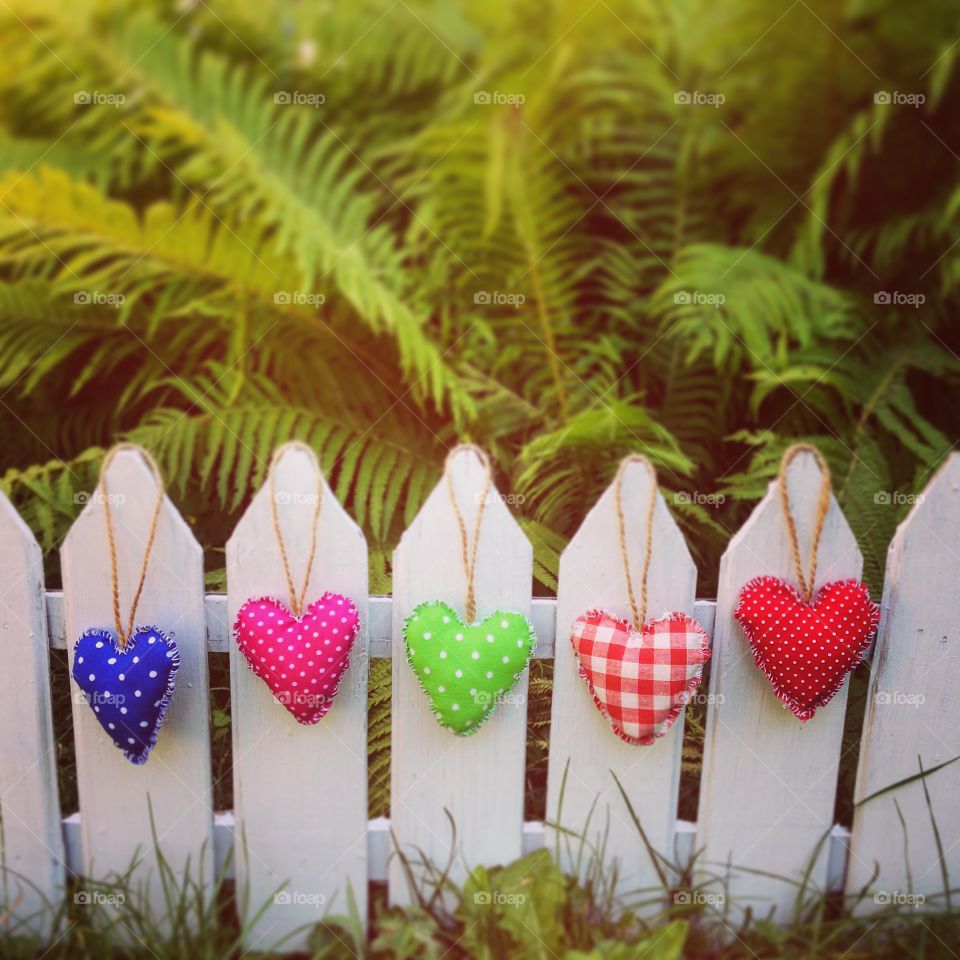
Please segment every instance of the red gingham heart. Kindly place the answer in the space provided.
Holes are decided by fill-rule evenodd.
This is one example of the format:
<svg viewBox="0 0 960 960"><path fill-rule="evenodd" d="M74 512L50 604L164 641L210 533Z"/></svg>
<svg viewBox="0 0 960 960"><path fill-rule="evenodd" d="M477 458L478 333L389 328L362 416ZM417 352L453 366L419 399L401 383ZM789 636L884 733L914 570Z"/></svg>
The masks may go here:
<svg viewBox="0 0 960 960"><path fill-rule="evenodd" d="M648 745L666 733L676 720L700 683L704 664L710 655L710 641L700 623L682 613L673 613L648 623L638 633L628 621L594 609L578 618L572 627L571 642L579 662L579 672L587 684L597 707L619 737L630 744Z"/></svg>
<svg viewBox="0 0 960 960"><path fill-rule="evenodd" d="M234 637L252 669L268 686L276 699L301 723L307 725L317 723L330 709L342 678L349 666L349 655L359 628L359 618L356 606L347 597L326 592L320 599L309 605L300 617L295 617L280 601L265 597L248 600L239 610L234 626Z"/></svg>
<svg viewBox="0 0 960 960"><path fill-rule="evenodd" d="M879 609L862 583L853 579L832 582L823 586L810 602L806 602L792 585L777 577L764 576L753 579L742 589L735 614L751 646L757 667L768 677L776 694L802 722L811 718L818 707L826 705L841 688L848 673L860 663L871 642L879 621Z"/></svg>

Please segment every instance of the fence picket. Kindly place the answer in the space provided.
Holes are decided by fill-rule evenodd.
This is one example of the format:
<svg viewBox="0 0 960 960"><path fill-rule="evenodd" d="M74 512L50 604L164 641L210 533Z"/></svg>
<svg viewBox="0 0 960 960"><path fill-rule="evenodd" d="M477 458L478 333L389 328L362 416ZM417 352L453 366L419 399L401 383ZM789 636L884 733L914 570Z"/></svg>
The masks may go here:
<svg viewBox="0 0 960 960"><path fill-rule="evenodd" d="M248 922L266 903L268 907L247 932L246 949L264 952L283 937L283 951L306 950L310 925L319 921L325 912L347 913L346 892L350 886L362 918L367 914L367 795L366 702L368 595L367 548L363 534L324 483L314 567L306 596L307 603L328 591L343 593L356 603L362 620L349 667L330 711L314 726L301 726L250 669L236 643L230 640L237 876ZM226 545L229 624L250 597L273 596L287 604L287 589L273 526L269 485L265 485L256 495ZM282 454L275 467L279 519L295 581L302 582L309 554L317 477L313 462L305 451L293 448Z"/></svg>
<svg viewBox="0 0 960 960"><path fill-rule="evenodd" d="M387 877L395 904L412 899L397 851L441 865L451 858L454 883L476 864L504 863L557 840L549 825L523 821L527 676L476 735L459 739L438 725L403 654L402 622L417 603L437 598L463 609L466 590L459 535L446 484L441 481L402 538L394 556L394 598L368 598L366 541L326 486L311 595L330 589L350 595L361 610L362 633L339 699L318 727L300 727L249 670L227 633L239 607L250 595L286 595L266 487L258 492L227 545L229 596L203 596L202 550L169 500L165 499L137 622L174 632L182 655L177 691L157 746L145 767L134 767L112 746L78 693L72 698L80 811L60 820L53 755L48 646L69 650L85 628L113 625L103 497L92 496L61 548L65 592L44 594L41 550L9 502L0 494L0 639L6 653L0 683L0 897L7 914L41 937L51 933L43 904L62 901L65 867L104 881L129 871L158 916L165 911L153 850L154 835L173 871L211 883L214 857L223 865L235 842L237 881L246 921L267 902L268 910L249 930L247 949L267 949L292 932L283 949L299 950L324 912L344 912L348 887L365 916L368 879ZM956 726L960 655L954 648L956 576L960 561L960 455L954 453L936 476L891 543L856 789L858 802L926 769L930 805L918 781L858 805L851 835L832 821L847 689L803 725L775 699L732 615L741 589L755 575L795 576L775 482L721 559L698 822L676 822L682 724L652 747L631 748L613 736L578 675L568 630L576 615L595 605L628 615L612 487L598 501L561 557L558 601L531 598L532 548L496 491L489 492L481 527L476 580L477 620L500 608L531 615L539 636L537 658L555 658L547 816L555 819L565 774L561 827L580 832L597 797L588 837L619 861L621 889L656 888L655 872L609 772L616 772L653 846L668 857L698 849L699 882L725 879L730 906L785 918L798 903L796 881L857 895L879 867L863 909L913 895L942 908L943 874L952 885L960 868L956 795L960 788L960 747ZM124 451L110 467L111 504L117 534L122 607L130 602L157 488L138 454ZM391 817L367 822L366 669L370 655L393 657ZM711 630L713 602L693 602L697 570L663 500L657 499L648 619L672 608L693 613ZM212 818L206 654L231 651L236 809ZM294 571L305 563L316 474L303 451L289 450L277 465L281 520ZM860 575L862 557L836 501L831 500L820 545L817 584ZM803 453L788 468L802 556L807 556L820 477L814 458ZM650 479L638 465L624 475L624 502L631 555L639 564ZM450 466L469 531L483 491L483 469L473 454L464 450ZM270 904L276 890L297 895ZM446 816L456 823L456 848Z"/></svg>
<svg viewBox="0 0 960 960"><path fill-rule="evenodd" d="M778 919L788 919L797 901L797 886L810 867L809 880L822 890L827 886L828 857L848 684L805 725L776 699L765 676L755 666L750 648L733 616L740 590L754 576L769 574L796 582L789 542L775 480L742 528L731 540L720 566L708 712L697 830L702 879L730 875L726 894L736 909L749 905L762 915L774 910ZM816 588L829 581L860 576L863 557L833 496L820 541ZM802 557L807 559L821 477L813 455L801 452L788 468L788 483Z"/></svg>
<svg viewBox="0 0 960 960"><path fill-rule="evenodd" d="M15 932L50 936L53 918L64 897L65 859L59 808L51 711L50 681L42 555L35 539L6 497L0 492L0 583L4 584L0 600L0 648L3 652L3 669L0 673L0 915L9 916L5 924Z"/></svg>
<svg viewBox="0 0 960 960"><path fill-rule="evenodd" d="M920 772L920 761L927 771L960 757L960 729L957 722L960 681L960 597L956 588L960 549L960 455L952 453L898 529L888 552L883 602L883 618L874 654L855 794L856 803ZM949 904L944 899L944 869L954 890L960 873L960 804L960 763L952 763L926 778L930 809L919 780L855 807L846 889L853 896L870 884L862 909L882 909L901 896L925 896L930 906L942 909ZM932 818L936 819L945 855L941 863Z"/></svg>
<svg viewBox="0 0 960 960"><path fill-rule="evenodd" d="M176 876L183 876L189 867L192 879L208 885L213 876L212 801L209 738L208 678L202 549L169 499L165 497L136 623L156 626L175 637L181 660L175 693L156 746L145 765L133 766L106 735L73 684L73 710L84 873L96 879L110 879L131 869L131 882L158 918L166 912L163 891L156 873L155 841ZM93 495L68 533L61 551L67 645L72 670L74 642L86 629L97 627L113 628L110 570L104 521L105 499L98 493ZM147 537L156 494L156 482L138 453L128 450L118 454L107 471L116 536L122 609L129 609Z"/></svg>
<svg viewBox="0 0 960 960"><path fill-rule="evenodd" d="M466 589L459 534L446 483L441 480L403 536L394 554L392 734L391 773L391 823L400 851L417 861L421 852L442 868L451 856L451 830L444 811L452 816L457 831L451 878L462 879L467 870L479 864L506 863L522 855L522 847L527 673L520 678L508 701L499 705L491 718L471 737L457 737L437 723L406 659L401 638L404 618L421 602L440 599L463 611ZM500 608L531 616L532 547L492 485L481 520L475 579L478 621ZM469 531L481 505L484 471L474 452L463 450L451 462L453 484ZM411 899L399 857L392 856L389 875L391 901L401 903Z"/></svg>
<svg viewBox="0 0 960 960"><path fill-rule="evenodd" d="M577 661L568 637L575 617L597 606L630 619L626 582L619 548L614 484L599 499L561 556L557 606L557 624L548 781L547 819L560 818L561 833L553 830L546 840L552 848L558 843L565 868L572 868L580 845L561 831L581 834L589 822L588 839L599 850L605 833L607 857L619 861L619 881L622 891L659 887L658 875L613 778L616 773L654 849L672 860L683 733L682 716L662 739L649 746L631 746L620 740L597 710L584 681L578 675ZM697 571L681 533L659 494L653 523L653 548L649 577L648 621L666 612L683 611L693 616ZM642 566L651 478L643 464L633 463L624 473L622 498L633 577L638 580Z"/></svg>

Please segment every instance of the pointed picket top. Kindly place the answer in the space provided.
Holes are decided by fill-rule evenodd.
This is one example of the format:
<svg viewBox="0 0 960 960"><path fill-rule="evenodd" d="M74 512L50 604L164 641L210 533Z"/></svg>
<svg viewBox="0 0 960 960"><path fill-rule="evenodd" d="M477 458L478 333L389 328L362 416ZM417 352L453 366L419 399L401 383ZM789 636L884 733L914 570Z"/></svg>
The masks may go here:
<svg viewBox="0 0 960 960"><path fill-rule="evenodd" d="M661 739L649 746L633 746L619 739L598 711L583 679L579 676L577 659L570 642L570 631L575 618L596 607L628 620L632 619L619 541L614 481L597 501L560 558L548 785L547 820L558 823L565 833L547 838L548 847L561 850L565 868L573 868L579 841L566 839L567 831L578 836L587 828L588 840L601 850L605 832L607 857L618 861L621 892L658 887L658 874L612 775L616 773L654 849L672 861L683 732L683 716ZM672 611L694 614L697 571L685 541L661 494L657 494L653 522L647 622ZM628 463L623 475L622 496L628 552L635 589L639 591L653 478L642 462Z"/></svg>
<svg viewBox="0 0 960 960"><path fill-rule="evenodd" d="M391 828L401 853L416 861L424 854L441 867L451 859L451 828L446 812L453 818L456 831L452 878L461 880L475 865L511 862L522 854L522 843L527 683L527 671L486 722L473 736L458 737L437 723L404 653L403 622L416 605L427 600L445 601L463 612L467 594L460 536L446 480L441 478L399 543L394 555L392 735L391 770ZM477 510L483 505L475 577L477 621L500 609L530 615L533 548L492 483L484 501L484 468L475 452L465 448L451 457L451 479L468 531L472 534ZM410 901L401 859L395 855L390 862L390 898L395 904Z"/></svg>
<svg viewBox="0 0 960 960"><path fill-rule="evenodd" d="M5 495L0 493L0 644L4 669L0 672L0 854L0 912L6 914L5 927L13 933L47 937L54 933L53 923L64 896L65 873L52 726L48 651L42 553L33 535Z"/></svg>
<svg viewBox="0 0 960 960"><path fill-rule="evenodd" d="M155 747L144 766L130 764L105 733L71 679L84 869L95 880L122 874L136 864L132 883L145 891L158 917L168 912L156 866L155 845L178 877L189 867L194 881L212 882L212 797L209 740L208 680L202 549L169 498L164 496L136 624L155 626L174 638L181 654L175 692ZM107 470L109 497L99 488L86 495L87 503L65 538L61 551L68 655L72 671L75 641L89 628L114 628L109 554L104 513L109 506L115 529L122 614L126 617L139 574L157 495L157 481L136 449L120 450Z"/></svg>
<svg viewBox="0 0 960 960"><path fill-rule="evenodd" d="M776 479L747 521L731 540L720 566L703 768L698 813L697 846L704 848L698 860L705 880L730 875L725 891L716 881L711 891L725 893L732 920L748 905L763 916L775 909L778 919L788 919L797 903L797 886L810 867L809 883L823 890L827 880L827 837L832 825L848 684L808 722L802 724L775 696L767 678L756 668L749 645L733 616L741 589L755 576L772 575L797 583ZM839 506L831 494L820 543L815 587L840 579L861 577L862 556ZM792 460L787 473L790 501L796 524L801 557L808 558L822 476L813 454L801 452ZM784 883L756 871L770 871L772 864Z"/></svg>
<svg viewBox="0 0 960 960"><path fill-rule="evenodd" d="M869 892L859 906L865 910L888 909L890 904L923 903L930 909L946 909L951 905L944 897L944 870L955 890L960 869L960 808L955 800L960 792L960 763L950 763L960 755L960 728L957 723L957 691L960 686L960 593L957 588L960 569L960 454L951 454L898 528L889 548L882 605L883 617L875 651L861 743L846 892L854 897L866 886ZM867 800L895 784L919 774L921 762L925 771L949 764L926 777L929 806L920 780ZM941 862L935 829L939 830L945 856ZM882 491L891 510L896 508L894 496Z"/></svg>
<svg viewBox="0 0 960 960"><path fill-rule="evenodd" d="M361 917L366 917L367 879L367 798L366 707L368 592L367 545L361 530L342 507L323 478L310 451L293 444L280 452L274 469L279 521L295 582L302 584L309 555L318 481L322 483L322 500L317 526L317 552L305 598L306 605L326 592L342 593L356 603L362 625L333 707L315 726L301 726L265 685L252 671L234 640L230 640L237 879L246 896L246 950L267 951L283 938L283 951L306 951L310 928L328 912L346 914L349 885ZM226 545L229 620L231 627L242 604L252 597L270 596L289 606L288 592L273 524L269 481L256 494ZM252 922L265 903L268 908Z"/></svg>

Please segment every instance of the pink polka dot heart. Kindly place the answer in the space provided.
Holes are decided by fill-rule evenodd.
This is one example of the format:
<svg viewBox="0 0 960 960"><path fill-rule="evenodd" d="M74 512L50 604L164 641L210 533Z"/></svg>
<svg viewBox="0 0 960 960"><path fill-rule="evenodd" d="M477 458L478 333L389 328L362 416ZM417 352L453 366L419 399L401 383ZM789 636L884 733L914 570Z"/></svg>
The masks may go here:
<svg viewBox="0 0 960 960"><path fill-rule="evenodd" d="M280 602L271 598L249 599L239 610L234 626L234 637L252 669L267 685L276 699L303 725L317 723L330 709L342 678L349 666L350 651L359 629L359 616L356 606L347 597L326 592L321 598L307 607L302 616L296 617Z"/></svg>
<svg viewBox="0 0 960 960"><path fill-rule="evenodd" d="M832 582L823 586L810 602L806 602L794 587L780 578L764 576L752 580L742 589L735 614L752 648L756 665L768 677L776 694L802 722L811 719L817 708L827 704L841 688L848 673L860 663L870 644L879 622L879 609L862 583L853 579Z"/></svg>

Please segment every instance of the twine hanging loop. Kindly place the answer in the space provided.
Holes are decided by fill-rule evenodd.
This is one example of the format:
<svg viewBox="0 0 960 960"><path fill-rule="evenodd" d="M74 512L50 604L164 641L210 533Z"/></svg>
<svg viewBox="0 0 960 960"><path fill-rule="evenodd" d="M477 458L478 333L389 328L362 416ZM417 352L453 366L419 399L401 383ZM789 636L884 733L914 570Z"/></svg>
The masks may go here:
<svg viewBox="0 0 960 960"><path fill-rule="evenodd" d="M797 579L804 600L808 602L812 599L816 577L818 547L830 503L831 487L831 475L829 467L821 452L814 446L804 443L791 445L785 452L781 461L778 479L781 503L790 542L792 558ZM816 513L810 547L809 570L809 580L805 575L801 558L796 526L790 505L787 483L787 471L790 464L797 455L804 452L814 455L821 472L821 485L816 508Z"/></svg>
<svg viewBox="0 0 960 960"><path fill-rule="evenodd" d="M480 525L492 480L492 469L489 457L483 449L473 444L460 444L449 451L445 462L444 473L452 507L455 515L461 539L462 559L466 580L465 614L467 623L471 624L475 621L476 611L475 586L475 573L478 551ZM451 467L452 461L458 454L467 450L472 451L480 461L484 469L484 479L473 529L472 538L468 538L466 523L458 503L452 480Z"/></svg>
<svg viewBox="0 0 960 960"><path fill-rule="evenodd" d="M145 583L150 558L154 544L165 492L164 482L159 467L151 454L146 449L131 443L118 443L108 450L101 464L98 481L98 486L104 498L104 513L109 551L113 612L119 651L125 650L133 631L137 611ZM155 477L157 485L157 495L152 515L137 584L130 608L128 620L125 627L122 619L119 592L119 577L116 538L112 520L111 503L107 478L107 473L117 454L127 451L136 452L142 457Z"/></svg>
<svg viewBox="0 0 960 960"><path fill-rule="evenodd" d="M316 455L312 448L301 441L290 441L283 444L275 450L268 468L268 479L273 526L286 580L291 611L297 617L301 616L315 561L318 538L318 525L323 499L323 477ZM288 553L280 524L275 474L276 465L285 453L293 449L300 450L308 455L312 461L315 469L317 480L311 524L311 543L302 585L299 592L296 588L291 569Z"/></svg>
<svg viewBox="0 0 960 960"><path fill-rule="evenodd" d="M652 554L652 540L654 516L658 488L656 471L651 462L641 454L634 454L626 457L621 461L614 481L615 487L615 498L619 543L633 625L635 630L642 630L645 623L648 603L648 577ZM628 467L634 463L642 463L651 476L651 490L647 514L646 533L640 590L640 604L638 608L633 579L631 573L626 534L626 525L623 505L622 490L623 478Z"/></svg>

